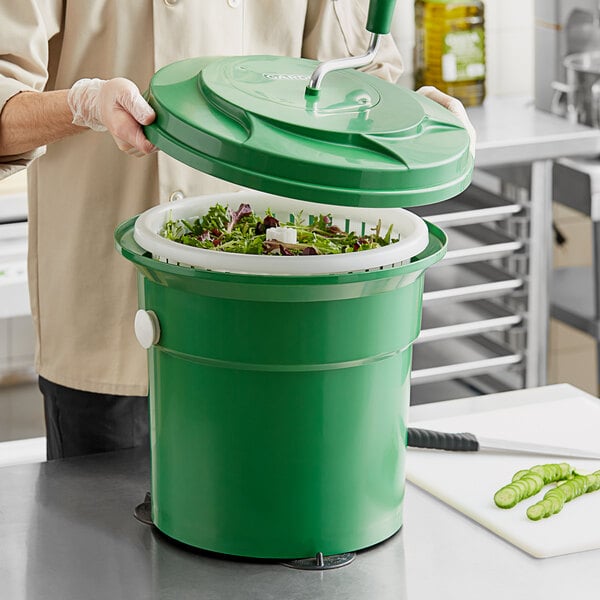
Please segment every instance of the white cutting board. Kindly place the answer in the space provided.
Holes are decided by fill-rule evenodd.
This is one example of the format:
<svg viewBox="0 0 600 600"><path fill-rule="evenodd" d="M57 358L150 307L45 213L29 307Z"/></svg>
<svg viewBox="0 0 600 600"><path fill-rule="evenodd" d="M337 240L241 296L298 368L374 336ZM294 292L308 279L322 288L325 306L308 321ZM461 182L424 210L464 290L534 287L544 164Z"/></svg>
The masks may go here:
<svg viewBox="0 0 600 600"><path fill-rule="evenodd" d="M512 453L458 452L413 449L409 448L407 458L407 479L534 557L543 558L600 548L600 491L584 495L566 504L560 513L536 522L530 521L525 514L526 508L542 497L548 486L533 498L521 502L511 509L501 509L494 506L493 495L498 489L509 482L516 471L538 464L553 462L568 462L581 472L587 473L600 469L600 461ZM600 400L583 394L555 401L520 405L515 407L425 421L411 422L411 426L450 432L470 432L476 435L541 443L582 449L600 453Z"/></svg>

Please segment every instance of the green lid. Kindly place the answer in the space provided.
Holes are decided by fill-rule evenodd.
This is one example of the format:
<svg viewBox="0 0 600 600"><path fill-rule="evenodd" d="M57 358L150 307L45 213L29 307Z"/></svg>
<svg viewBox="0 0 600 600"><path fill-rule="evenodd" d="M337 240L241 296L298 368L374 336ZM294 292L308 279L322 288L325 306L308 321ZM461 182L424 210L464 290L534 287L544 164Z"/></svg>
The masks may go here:
<svg viewBox="0 0 600 600"><path fill-rule="evenodd" d="M269 56L247 56L220 58L195 58L173 63L158 71L152 78L147 96L157 115L155 122L145 128L146 135L158 148L191 167L243 186L289 197L347 206L388 207L422 205L447 199L463 191L470 182L473 164L467 131L448 110L416 93L362 72L349 69L329 73L317 95L305 95L306 84L318 63L311 60Z"/></svg>

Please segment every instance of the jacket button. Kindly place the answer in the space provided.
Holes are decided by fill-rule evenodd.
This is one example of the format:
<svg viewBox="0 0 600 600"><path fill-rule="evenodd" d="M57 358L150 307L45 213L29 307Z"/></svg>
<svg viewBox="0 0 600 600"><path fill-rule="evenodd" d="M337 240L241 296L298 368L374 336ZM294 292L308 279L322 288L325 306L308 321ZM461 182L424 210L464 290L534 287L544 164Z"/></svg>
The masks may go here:
<svg viewBox="0 0 600 600"><path fill-rule="evenodd" d="M241 4L241 0L228 0L228 5L232 8L237 8Z"/></svg>
<svg viewBox="0 0 600 600"><path fill-rule="evenodd" d="M183 192L180 190L176 190L171 193L169 197L169 202L172 202L181 200L185 197Z"/></svg>
<svg viewBox="0 0 600 600"><path fill-rule="evenodd" d="M180 0L163 0L164 4L169 7L175 6L178 2Z"/></svg>

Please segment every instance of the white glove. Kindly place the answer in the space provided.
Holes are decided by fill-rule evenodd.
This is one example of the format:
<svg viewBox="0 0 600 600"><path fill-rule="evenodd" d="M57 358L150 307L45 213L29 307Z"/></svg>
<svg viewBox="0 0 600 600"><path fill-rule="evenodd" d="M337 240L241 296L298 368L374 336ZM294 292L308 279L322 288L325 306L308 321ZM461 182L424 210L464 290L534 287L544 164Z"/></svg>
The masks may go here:
<svg viewBox="0 0 600 600"><path fill-rule="evenodd" d="M432 86L423 86L417 90L417 92L445 107L461 121L468 133L470 140L470 153L475 156L476 133L474 128L468 117L467 113L463 104L458 99L446 94Z"/></svg>
<svg viewBox="0 0 600 600"><path fill-rule="evenodd" d="M141 95L136 85L130 80L123 78L115 78L110 80L92 79L82 79L74 83L68 92L67 101L73 115L73 124L90 128L95 131L110 131L119 149L131 155L139 157L157 150L145 137L141 125L149 125L155 118L155 112Z"/></svg>

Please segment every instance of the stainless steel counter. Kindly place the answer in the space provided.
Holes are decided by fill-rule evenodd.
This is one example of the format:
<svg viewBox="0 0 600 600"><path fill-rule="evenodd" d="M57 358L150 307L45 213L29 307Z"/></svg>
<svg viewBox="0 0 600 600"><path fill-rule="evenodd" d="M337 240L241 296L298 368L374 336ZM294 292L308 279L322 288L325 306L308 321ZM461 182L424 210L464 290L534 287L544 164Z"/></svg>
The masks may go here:
<svg viewBox="0 0 600 600"><path fill-rule="evenodd" d="M593 597L600 584L600 550L541 560L531 557L414 486L407 485L404 526L392 539L360 554L350 566L326 572L298 571L270 562L234 560L188 549L135 520L131 513L148 488L148 457L138 450L115 453L39 464L0 468L0 597L9 600L198 600L277 600L324 599L430 600L445 598L466 600L559 597L573 595L574 584L579 594ZM412 420L427 419L480 410L488 410L526 401L533 389L489 396L483 404L474 398L410 408ZM549 386L544 392L547 401L567 397L575 391L571 386Z"/></svg>
<svg viewBox="0 0 600 600"><path fill-rule="evenodd" d="M477 133L476 156L476 168L483 168L511 164L528 163L572 155L600 154L600 130L570 123L566 120L535 108L532 99L517 97L495 98L487 98L483 106L468 109L468 113Z"/></svg>

